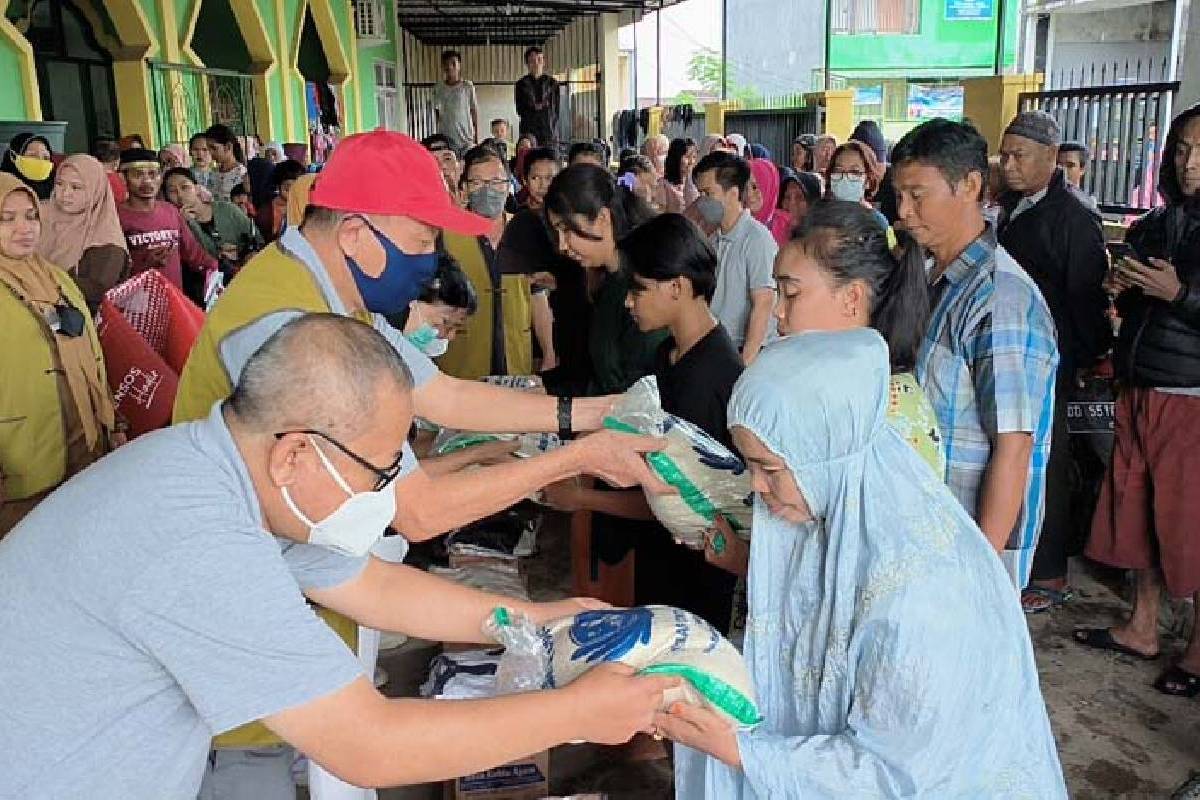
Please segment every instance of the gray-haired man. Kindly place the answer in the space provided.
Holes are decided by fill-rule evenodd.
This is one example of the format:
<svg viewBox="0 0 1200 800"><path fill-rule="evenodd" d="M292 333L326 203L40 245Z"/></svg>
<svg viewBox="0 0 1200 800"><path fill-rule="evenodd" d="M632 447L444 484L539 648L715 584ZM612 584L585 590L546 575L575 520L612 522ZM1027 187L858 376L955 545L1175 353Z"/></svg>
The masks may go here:
<svg viewBox="0 0 1200 800"><path fill-rule="evenodd" d="M451 584L412 568L375 559L367 553L395 514L395 495L389 484L403 469L412 409L409 372L391 345L370 327L343 316L305 315L281 327L248 361L230 398L204 419L147 435L77 476L49 497L0 543L0 709L0 797L196 797L211 736L260 718L271 730L346 781L365 786L418 783L481 770L571 739L616 743L648 728L670 682L612 668L599 670L564 690L469 702L389 700L378 693L350 651L307 605L306 598L366 625L441 641L481 642L481 622L500 604L543 620L579 611L588 601L527 605Z"/></svg>

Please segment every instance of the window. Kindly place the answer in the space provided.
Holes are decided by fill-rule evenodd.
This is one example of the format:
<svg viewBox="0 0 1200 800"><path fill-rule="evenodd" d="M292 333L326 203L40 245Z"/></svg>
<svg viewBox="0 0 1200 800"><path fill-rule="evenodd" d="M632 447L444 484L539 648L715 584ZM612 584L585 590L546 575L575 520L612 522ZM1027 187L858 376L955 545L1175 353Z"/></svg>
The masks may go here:
<svg viewBox="0 0 1200 800"><path fill-rule="evenodd" d="M839 34L915 34L919 32L921 7L920 0L833 0L831 19L832 32Z"/></svg>
<svg viewBox="0 0 1200 800"><path fill-rule="evenodd" d="M387 3L383 0L355 0L355 24L357 37L360 44L372 45L382 43L387 40Z"/></svg>
<svg viewBox="0 0 1200 800"><path fill-rule="evenodd" d="M398 107L397 74L395 64L379 61L374 64L375 86L375 94L378 124L387 130L398 131Z"/></svg>

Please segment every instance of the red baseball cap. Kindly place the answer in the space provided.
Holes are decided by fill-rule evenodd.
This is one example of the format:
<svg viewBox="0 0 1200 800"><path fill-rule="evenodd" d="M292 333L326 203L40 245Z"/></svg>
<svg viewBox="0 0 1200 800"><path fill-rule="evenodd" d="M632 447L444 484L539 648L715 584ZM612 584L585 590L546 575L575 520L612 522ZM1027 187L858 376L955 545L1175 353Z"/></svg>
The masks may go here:
<svg viewBox="0 0 1200 800"><path fill-rule="evenodd" d="M418 142L404 134L386 131L373 131L347 137L339 142L319 175L310 197L310 204L341 211L390 216L407 216L435 227L469 235L484 235L491 229L492 221L461 209L451 203L437 160Z"/></svg>

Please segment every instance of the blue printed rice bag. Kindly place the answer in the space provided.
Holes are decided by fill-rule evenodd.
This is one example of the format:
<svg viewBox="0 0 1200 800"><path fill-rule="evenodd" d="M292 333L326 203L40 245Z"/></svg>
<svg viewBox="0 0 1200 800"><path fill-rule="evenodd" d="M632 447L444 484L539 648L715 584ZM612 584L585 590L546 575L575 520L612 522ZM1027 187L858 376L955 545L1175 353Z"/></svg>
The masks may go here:
<svg viewBox="0 0 1200 800"><path fill-rule="evenodd" d="M497 672L497 692L502 693L555 688L567 685L600 663L621 662L642 673L675 675L685 680L664 699L667 707L676 701L708 706L741 728L758 724L761 720L745 661L736 648L708 622L687 611L667 606L647 606L634 608L587 611L537 627L525 617L512 615L498 608L485 626L487 634L506 647Z"/></svg>

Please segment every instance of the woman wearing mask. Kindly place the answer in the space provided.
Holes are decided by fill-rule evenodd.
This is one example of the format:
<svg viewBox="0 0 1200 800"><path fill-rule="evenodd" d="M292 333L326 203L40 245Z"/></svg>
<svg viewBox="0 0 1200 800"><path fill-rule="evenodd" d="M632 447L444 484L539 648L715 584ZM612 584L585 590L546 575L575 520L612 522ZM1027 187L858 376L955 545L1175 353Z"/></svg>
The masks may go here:
<svg viewBox="0 0 1200 800"><path fill-rule="evenodd" d="M463 328L469 318L477 312L479 304L477 293L465 274L454 259L446 253L439 253L438 267L433 278L424 288L418 299L410 303L407 315L400 327L406 338L430 358L439 358L446 353L449 345Z"/></svg>
<svg viewBox="0 0 1200 800"><path fill-rule="evenodd" d="M665 158L663 175L657 186L656 204L660 210L670 213L680 213L699 197L690 173L698 160L698 151L695 142L689 138L677 138L671 142Z"/></svg>
<svg viewBox="0 0 1200 800"><path fill-rule="evenodd" d="M1064 800L1068 795L1042 695L1027 626L1003 567L981 531L941 481L885 421L889 390L889 349L876 331L861 329L793 335L766 349L737 382L727 414L734 441L749 466L755 498L748 580L749 615L744 651L764 721L752 730L737 731L708 708L678 704L656 718L656 730L684 746L674 751L677 799L794 800L800 798L963 798Z"/></svg>
<svg viewBox="0 0 1200 800"><path fill-rule="evenodd" d="M790 239L793 223L790 215L779 207L780 174L778 168L770 161L754 158L750 163L752 179L748 189L746 206L754 218L768 228L778 244L782 246Z"/></svg>
<svg viewBox="0 0 1200 800"><path fill-rule="evenodd" d="M13 175L33 189L39 200L45 200L49 198L54 188L52 152L48 139L42 136L29 133L20 133L11 140L0 164L0 171Z"/></svg>
<svg viewBox="0 0 1200 800"><path fill-rule="evenodd" d="M232 203L216 199L206 202L200 197L199 188L190 171L184 168L177 168L167 172L163 179L163 197L180 210L197 240L210 255L232 265L239 265L251 254L262 248L263 241L253 221Z"/></svg>
<svg viewBox="0 0 1200 800"><path fill-rule="evenodd" d="M230 201L231 190L237 185L243 185L248 193L252 191L241 144L238 139L227 126L218 124L210 127L205 133L215 169L214 185L211 190L215 199Z"/></svg>
<svg viewBox="0 0 1200 800"><path fill-rule="evenodd" d="M37 254L42 224L35 191L10 174L0 174L0 321L0 423L0 538L4 537L51 490L117 445L113 401L108 387L99 340L82 294L65 272Z"/></svg>
<svg viewBox="0 0 1200 800"><path fill-rule="evenodd" d="M859 203L869 208L874 208L872 202L883 176L883 170L871 149L863 143L856 141L848 141L835 149L826 174L827 198ZM885 225L887 220L880 215Z"/></svg>
<svg viewBox="0 0 1200 800"><path fill-rule="evenodd" d="M199 133L192 136L189 141L188 150L192 162L191 169L197 185L210 193L214 191L216 184L216 174L211 152L208 145L208 139L204 133Z"/></svg>
<svg viewBox="0 0 1200 800"><path fill-rule="evenodd" d="M587 389L589 395L604 395L623 392L638 379L653 372L656 352L665 335L663 331L644 333L639 331L625 305L630 280L623 270L617 243L623 236L654 215L653 210L632 192L618 184L605 169L588 164L578 164L563 170L553 181L546 199L546 218L558 240L559 251L585 269L590 298L590 320L587 324L591 368Z"/></svg>
<svg viewBox="0 0 1200 800"><path fill-rule="evenodd" d="M106 171L99 161L89 155L74 155L67 158L57 169L54 190L50 200L43 203L39 255L52 264L59 265L71 275L80 289L92 314L96 313L106 291L127 277L130 270L130 258Z"/></svg>
<svg viewBox="0 0 1200 800"><path fill-rule="evenodd" d="M822 184L819 176L810 172L796 172L789 170L783 175L778 206L789 215L793 229L802 222L812 205L822 198Z"/></svg>
<svg viewBox="0 0 1200 800"><path fill-rule="evenodd" d="M444 251L456 260L478 293L479 311L466 324L461 336L457 337L439 363L443 371L458 378L476 379L489 375L528 375L532 373L532 320L530 276L522 272L504 273L497 255L507 224L506 204L510 196L510 177L499 152L488 146L477 146L467 151L460 186L469 210L491 221L491 228L484 237L476 237L446 232L443 238Z"/></svg>

